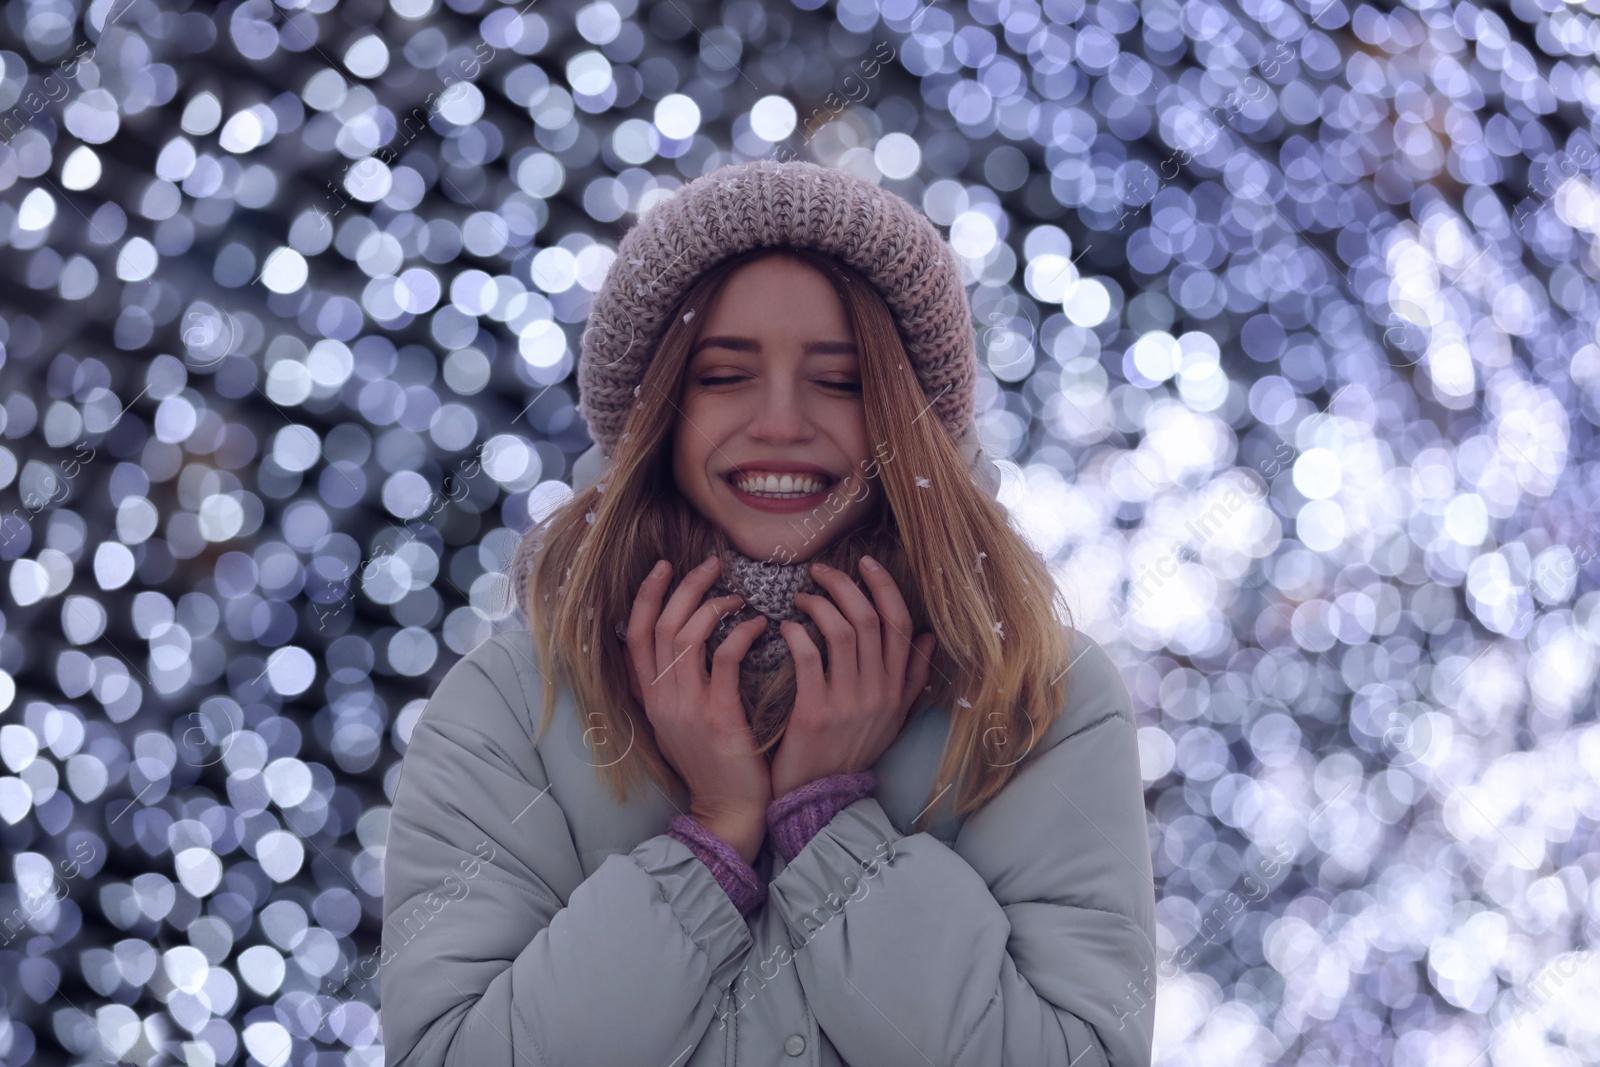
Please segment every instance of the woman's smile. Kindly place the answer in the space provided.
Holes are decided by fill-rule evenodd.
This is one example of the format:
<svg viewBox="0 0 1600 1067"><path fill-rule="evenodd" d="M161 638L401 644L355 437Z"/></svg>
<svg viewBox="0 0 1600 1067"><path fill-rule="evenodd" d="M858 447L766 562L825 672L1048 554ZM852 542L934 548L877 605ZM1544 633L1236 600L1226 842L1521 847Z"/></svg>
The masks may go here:
<svg viewBox="0 0 1600 1067"><path fill-rule="evenodd" d="M744 505L759 511L789 513L821 506L836 480L807 475L792 475L742 476L734 474L723 478L734 498Z"/></svg>

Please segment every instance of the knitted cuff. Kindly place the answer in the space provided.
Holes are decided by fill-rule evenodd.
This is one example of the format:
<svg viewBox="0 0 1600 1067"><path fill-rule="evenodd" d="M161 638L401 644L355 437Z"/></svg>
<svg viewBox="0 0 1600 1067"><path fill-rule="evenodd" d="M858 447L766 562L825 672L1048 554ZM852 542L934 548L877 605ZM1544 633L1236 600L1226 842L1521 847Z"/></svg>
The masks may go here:
<svg viewBox="0 0 1600 1067"><path fill-rule="evenodd" d="M670 819L668 835L684 844L706 865L741 915L746 915L766 900L767 888L754 870L733 847L689 816L680 814Z"/></svg>
<svg viewBox="0 0 1600 1067"><path fill-rule="evenodd" d="M876 785L875 775L869 771L833 775L818 779L790 791L772 802L766 812L768 829L779 852L787 863L791 863L818 831L830 821L838 811L872 792Z"/></svg>

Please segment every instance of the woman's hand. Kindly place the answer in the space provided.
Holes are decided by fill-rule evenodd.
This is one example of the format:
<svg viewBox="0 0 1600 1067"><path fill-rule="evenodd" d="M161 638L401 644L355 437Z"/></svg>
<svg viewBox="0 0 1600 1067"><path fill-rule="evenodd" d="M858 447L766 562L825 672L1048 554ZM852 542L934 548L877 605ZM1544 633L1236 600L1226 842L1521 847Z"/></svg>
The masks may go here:
<svg viewBox="0 0 1600 1067"><path fill-rule="evenodd" d="M642 583L630 616L626 639L629 689L648 714L660 752L685 782L690 794L690 815L753 862L765 836L765 811L772 798L768 762L758 753L742 707L738 688L740 661L770 620L763 615L734 627L716 650L709 678L705 666L705 643L719 619L742 606L743 599L735 594L702 601L720 568L720 558L714 555L687 575L662 609L662 601L671 578L671 567L663 561Z"/></svg>
<svg viewBox="0 0 1600 1067"><path fill-rule="evenodd" d="M811 616L827 641L831 661L825 678L819 651L802 626L790 620L780 627L796 664L796 703L771 767L771 786L774 798L826 775L867 771L896 738L929 673L935 638L931 632L910 640L911 618L900 592L886 569L862 556L861 573L874 598L870 602L845 573L813 562L811 574L834 598L797 594L796 606Z"/></svg>

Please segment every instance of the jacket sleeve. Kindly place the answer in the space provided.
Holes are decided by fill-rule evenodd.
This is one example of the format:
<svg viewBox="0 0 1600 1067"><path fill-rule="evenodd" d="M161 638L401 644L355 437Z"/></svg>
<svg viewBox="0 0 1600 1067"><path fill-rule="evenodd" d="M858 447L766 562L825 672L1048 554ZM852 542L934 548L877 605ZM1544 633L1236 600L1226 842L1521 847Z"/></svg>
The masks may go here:
<svg viewBox="0 0 1600 1067"><path fill-rule="evenodd" d="M838 812L769 885L769 902L787 925L799 979L820 1026L847 1063L887 1067L1149 1067L1152 1054L1155 958L1154 891L1135 727L1128 692L1108 654L1079 634L1062 716L1001 792L969 816L950 848L928 833L899 834L874 796L863 797Z"/></svg>
<svg viewBox="0 0 1600 1067"><path fill-rule="evenodd" d="M600 1063L674 1063L696 1046L753 943L747 924L709 870L685 845L665 834L647 838L627 853L612 854L586 879L532 735L542 714L532 651L492 638L452 667L439 683L415 726L392 809L385 856L381 975L385 1067L575 1067Z"/></svg>

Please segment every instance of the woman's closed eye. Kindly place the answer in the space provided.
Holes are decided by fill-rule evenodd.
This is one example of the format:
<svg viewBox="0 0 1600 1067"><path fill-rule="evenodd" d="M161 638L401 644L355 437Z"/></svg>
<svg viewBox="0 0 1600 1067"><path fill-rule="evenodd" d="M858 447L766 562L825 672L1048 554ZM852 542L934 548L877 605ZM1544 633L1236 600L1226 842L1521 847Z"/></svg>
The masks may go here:
<svg viewBox="0 0 1600 1067"><path fill-rule="evenodd" d="M820 385L853 393L860 393L862 388L861 383L857 381L852 380L848 381L818 381ZM718 385L745 380L746 376L711 376L698 378L699 385L713 387Z"/></svg>

